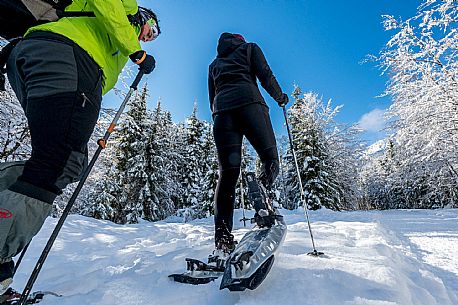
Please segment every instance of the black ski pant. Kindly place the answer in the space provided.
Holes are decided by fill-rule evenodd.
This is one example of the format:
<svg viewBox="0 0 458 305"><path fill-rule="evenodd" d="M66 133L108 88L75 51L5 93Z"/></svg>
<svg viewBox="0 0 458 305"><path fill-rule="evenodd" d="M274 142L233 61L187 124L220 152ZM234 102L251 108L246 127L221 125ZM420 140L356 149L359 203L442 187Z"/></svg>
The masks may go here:
<svg viewBox="0 0 458 305"><path fill-rule="evenodd" d="M25 164L22 174L14 184L9 187L10 190L45 202L52 203L56 196L70 183L78 181L81 174L87 163L87 144L95 126L99 113L102 96L102 73L100 68L86 52L73 42L60 35L44 32L36 32L29 35L17 45L10 55L7 65L9 80L23 108L28 121L32 145L31 157Z"/></svg>
<svg viewBox="0 0 458 305"><path fill-rule="evenodd" d="M218 156L220 171L219 178L215 194L215 239L220 238L225 231L231 232L233 225L233 214L235 198L235 191L240 172L242 147L242 142L244 135L256 151L262 163L261 172L259 179L262 184L269 190L278 174L279 170L278 156L275 137L269 115L268 107L258 103L254 103L242 107L218 113L214 115L214 126L213 130Z"/></svg>

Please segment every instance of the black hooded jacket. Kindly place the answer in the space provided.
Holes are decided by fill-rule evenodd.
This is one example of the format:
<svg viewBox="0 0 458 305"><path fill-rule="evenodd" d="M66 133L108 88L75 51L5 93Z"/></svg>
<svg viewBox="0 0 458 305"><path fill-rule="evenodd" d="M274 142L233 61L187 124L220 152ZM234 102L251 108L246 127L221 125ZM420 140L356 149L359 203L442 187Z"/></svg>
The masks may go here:
<svg viewBox="0 0 458 305"><path fill-rule="evenodd" d="M262 51L256 43L247 43L230 33L223 33L219 39L217 50L218 55L209 67L208 83L210 106L213 114L223 111L232 109L254 103L260 103L267 106L258 88L256 79L259 79L262 86L276 102L281 102L282 95L282 91L267 62Z"/></svg>

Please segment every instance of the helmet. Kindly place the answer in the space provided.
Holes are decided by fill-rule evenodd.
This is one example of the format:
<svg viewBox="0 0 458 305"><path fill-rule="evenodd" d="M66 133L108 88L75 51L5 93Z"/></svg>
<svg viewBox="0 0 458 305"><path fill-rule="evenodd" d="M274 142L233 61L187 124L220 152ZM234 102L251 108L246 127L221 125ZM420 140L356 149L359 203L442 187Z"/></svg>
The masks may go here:
<svg viewBox="0 0 458 305"><path fill-rule="evenodd" d="M139 5L137 13L133 15L129 15L128 18L131 23L132 24L137 26L141 28L146 24L148 23L151 27L156 38L161 32L158 21L157 16L153 11L147 8L140 6Z"/></svg>

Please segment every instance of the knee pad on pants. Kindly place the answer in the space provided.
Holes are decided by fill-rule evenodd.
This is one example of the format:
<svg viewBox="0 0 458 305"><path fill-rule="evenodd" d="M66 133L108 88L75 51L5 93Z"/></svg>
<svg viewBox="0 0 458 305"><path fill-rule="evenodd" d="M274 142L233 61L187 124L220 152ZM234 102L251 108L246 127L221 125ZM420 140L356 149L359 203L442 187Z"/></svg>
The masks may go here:
<svg viewBox="0 0 458 305"><path fill-rule="evenodd" d="M65 188L68 184L73 183L79 181L82 173L87 166L87 154L75 151L72 151L68 159L62 172L61 176L59 176L55 184L61 190Z"/></svg>

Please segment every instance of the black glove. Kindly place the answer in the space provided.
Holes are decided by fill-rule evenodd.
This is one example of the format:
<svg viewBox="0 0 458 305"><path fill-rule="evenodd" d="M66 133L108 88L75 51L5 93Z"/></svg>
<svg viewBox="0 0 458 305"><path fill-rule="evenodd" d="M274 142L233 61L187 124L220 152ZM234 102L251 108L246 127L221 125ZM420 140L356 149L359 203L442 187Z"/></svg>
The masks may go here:
<svg viewBox="0 0 458 305"><path fill-rule="evenodd" d="M129 56L132 61L136 64L139 65L139 69L143 71L145 75L146 74L150 74L155 68L155 64L156 64L155 60L153 56L146 53L147 52L142 50L134 53Z"/></svg>
<svg viewBox="0 0 458 305"><path fill-rule="evenodd" d="M278 105L281 107L285 107L289 101L288 95L284 93L283 93L279 101L277 101Z"/></svg>

